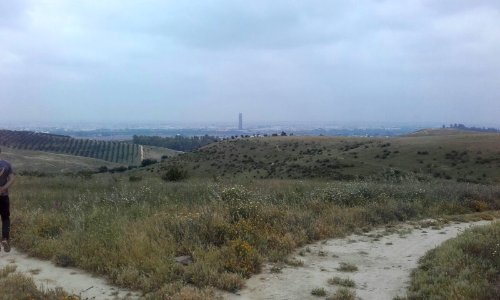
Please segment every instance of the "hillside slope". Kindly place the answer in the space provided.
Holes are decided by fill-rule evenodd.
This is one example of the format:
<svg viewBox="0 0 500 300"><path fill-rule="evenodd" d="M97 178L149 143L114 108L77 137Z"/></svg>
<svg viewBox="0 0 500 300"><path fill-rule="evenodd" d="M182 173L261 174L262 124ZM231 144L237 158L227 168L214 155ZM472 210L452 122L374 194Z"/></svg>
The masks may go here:
<svg viewBox="0 0 500 300"><path fill-rule="evenodd" d="M413 176L423 179L433 177L461 181L483 183L500 182L500 134L434 134L420 135L392 138L317 137L275 137L236 139L212 144L192 153L185 154L165 162L157 171L165 170L175 165L184 169L192 176L198 177L215 176L223 176L250 178L289 178L293 179L316 178L323 178L339 180L346 180L370 178L375 179L395 179L405 176Z"/></svg>
<svg viewBox="0 0 500 300"><path fill-rule="evenodd" d="M114 168L119 166L118 164L101 160L85 157L63 154L52 153L39 151L22 150L3 147L2 148L1 158L10 161L17 173L28 173L32 172L45 173L63 173L85 171L96 171L99 167L104 166L108 168Z"/></svg>

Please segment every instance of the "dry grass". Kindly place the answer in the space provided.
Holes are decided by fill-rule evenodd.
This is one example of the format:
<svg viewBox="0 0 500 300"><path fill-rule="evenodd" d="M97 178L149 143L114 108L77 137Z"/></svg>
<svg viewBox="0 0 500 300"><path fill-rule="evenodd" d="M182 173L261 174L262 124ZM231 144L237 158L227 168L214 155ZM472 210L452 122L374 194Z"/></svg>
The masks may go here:
<svg viewBox="0 0 500 300"><path fill-rule="evenodd" d="M8 265L8 266L0 270L0 296L2 300L18 300L22 299L37 300L44 300L48 299L61 300L79 300L79 297L69 295L60 289L53 289L55 290L48 289L44 290L38 289L34 283L32 278L19 273L15 273L16 269L15 265Z"/></svg>
<svg viewBox="0 0 500 300"><path fill-rule="evenodd" d="M351 263L349 263L341 262L339 268L337 268L338 271L345 272L354 272L358 271L358 267Z"/></svg>
<svg viewBox="0 0 500 300"><path fill-rule="evenodd" d="M327 298L327 300L354 300L356 299L356 295L355 291L349 289L342 287L344 288L339 288L335 293L335 294L330 297Z"/></svg>
<svg viewBox="0 0 500 300"><path fill-rule="evenodd" d="M315 288L311 291L311 295L319 297L323 297L327 294L325 289L323 288Z"/></svg>
<svg viewBox="0 0 500 300"><path fill-rule="evenodd" d="M36 257L51 259L60 265L78 267L109 278L115 284L144 291L150 295L151 299L177 296L187 292L207 296L213 287L235 292L241 288L245 278L258 271L262 261L284 262L289 254L298 247L316 240L345 235L359 228L368 228L377 225L449 214L458 214L474 211L468 204L471 199L481 199L491 210L499 207L500 187L453 183L434 184L417 182L387 183L354 182L346 183L337 182L265 180L240 182L196 180L174 183L167 183L156 177L145 177L141 182L129 182L128 175L102 174L85 180L68 177L43 178L19 177L11 196L13 202L13 242L16 247ZM174 257L189 254L194 262L186 266L175 263Z"/></svg>
<svg viewBox="0 0 500 300"><path fill-rule="evenodd" d="M38 172L38 174L43 175L54 173L68 173L77 172L85 170L90 171L94 171L103 166L110 168L114 168L119 166L119 164L91 158L87 157L79 157L66 154L60 154L45 152L14 149L2 146L2 151L1 155L2 159L9 160L15 168L16 172L20 173L29 172Z"/></svg>
<svg viewBox="0 0 500 300"><path fill-rule="evenodd" d="M338 276L328 279L328 283L331 285L338 285L346 287L355 287L356 285L356 284L353 280L348 278L346 278L336 277Z"/></svg>
<svg viewBox="0 0 500 300"><path fill-rule="evenodd" d="M42 178L20 176L12 192L13 243L18 248L36 257L52 260L60 266L75 266L108 278L115 284L144 291L149 299L206 299L212 297L214 287L234 292L241 288L246 277L258 272L263 260L300 265L300 261L287 260L287 256L297 247L320 239L343 236L361 229L365 232L374 226L419 219L443 217L438 223L420 225L432 227L448 221L461 219L458 215L476 212L475 218L495 218L493 211L500 209L500 168L499 135L418 136L389 139L296 137L257 139L242 139L213 144L194 153L186 154L159 164L121 174L101 174L82 178L61 176ZM182 182L164 182L160 177L171 164L181 166L192 178ZM187 266L175 262L174 257L190 255L193 262ZM348 289L340 289L335 299L350 299L353 295ZM28 154L15 152L22 159L31 159ZM349 182L327 182L323 179L349 180Z"/></svg>

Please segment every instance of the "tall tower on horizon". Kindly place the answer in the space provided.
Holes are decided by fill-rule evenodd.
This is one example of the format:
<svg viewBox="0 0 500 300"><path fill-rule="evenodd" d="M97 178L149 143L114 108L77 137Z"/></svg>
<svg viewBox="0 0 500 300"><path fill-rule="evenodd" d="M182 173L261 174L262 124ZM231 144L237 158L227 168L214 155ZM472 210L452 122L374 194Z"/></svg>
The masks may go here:
<svg viewBox="0 0 500 300"><path fill-rule="evenodd" d="M239 124L238 128L239 130L243 130L243 118L242 113L239 113Z"/></svg>

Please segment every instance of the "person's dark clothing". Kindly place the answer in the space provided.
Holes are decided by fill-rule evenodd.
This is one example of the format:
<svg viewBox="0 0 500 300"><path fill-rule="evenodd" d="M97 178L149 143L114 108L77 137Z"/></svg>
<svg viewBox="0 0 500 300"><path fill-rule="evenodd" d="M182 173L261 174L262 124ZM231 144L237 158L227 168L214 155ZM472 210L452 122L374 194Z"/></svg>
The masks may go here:
<svg viewBox="0 0 500 300"><path fill-rule="evenodd" d="M4 160L0 160L0 187L5 185L8 181L10 175L14 173L10 163ZM0 194L0 196L8 196L8 189Z"/></svg>
<svg viewBox="0 0 500 300"><path fill-rule="evenodd" d="M9 240L10 236L10 212L8 190L0 193L0 214L2 225L2 240ZM0 187L5 185L8 181L10 175L14 173L10 164L10 163L4 160L0 160Z"/></svg>
<svg viewBox="0 0 500 300"><path fill-rule="evenodd" d="M0 213L2 224L2 239L5 240L9 240L10 236L10 214L9 201L9 197L7 196L2 196L4 195L0 196Z"/></svg>

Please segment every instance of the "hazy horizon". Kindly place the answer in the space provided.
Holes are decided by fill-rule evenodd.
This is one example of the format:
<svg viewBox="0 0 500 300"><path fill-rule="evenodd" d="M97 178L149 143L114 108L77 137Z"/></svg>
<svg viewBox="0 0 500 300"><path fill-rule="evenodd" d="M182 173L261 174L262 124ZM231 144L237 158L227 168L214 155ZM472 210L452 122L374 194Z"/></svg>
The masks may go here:
<svg viewBox="0 0 500 300"><path fill-rule="evenodd" d="M44 123L86 122L91 123L190 123L207 124L220 122L237 124L237 113L242 112L247 123L309 122L339 124L373 124L406 123L439 124L462 123L473 126L499 126L500 107L500 1L431 1L425 0L399 1L395 0L375 1L236 1L84 1L9 0L0 2L0 102L3 114L1 123L39 122Z"/></svg>

